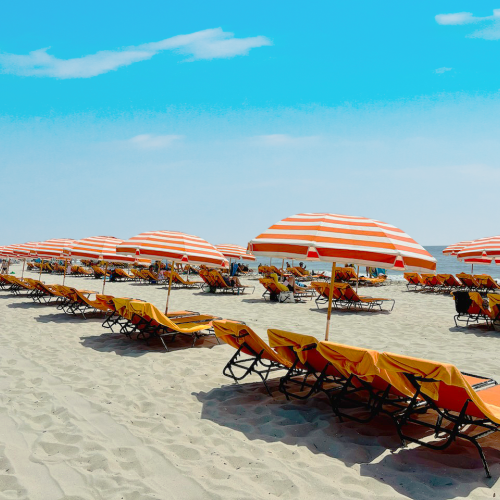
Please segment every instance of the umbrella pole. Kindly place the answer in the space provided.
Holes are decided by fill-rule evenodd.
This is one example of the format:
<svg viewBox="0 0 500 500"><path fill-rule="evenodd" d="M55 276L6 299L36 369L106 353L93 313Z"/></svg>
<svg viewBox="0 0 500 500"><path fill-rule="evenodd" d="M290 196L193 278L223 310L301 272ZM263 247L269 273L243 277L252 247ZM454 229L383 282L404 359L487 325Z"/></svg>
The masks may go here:
<svg viewBox="0 0 500 500"><path fill-rule="evenodd" d="M41 275L43 264L43 259L41 259L40 266L39 276L39 280L41 279Z"/></svg>
<svg viewBox="0 0 500 500"><path fill-rule="evenodd" d="M104 294L104 290L106 282L107 274L108 262L106 262L105 265L105 270L103 284L102 290L102 294Z"/></svg>
<svg viewBox="0 0 500 500"><path fill-rule="evenodd" d="M173 277L174 262L172 260L172 263L169 278L169 283L167 299L165 313L166 315L168 312L169 302L171 290L171 288Z"/></svg>
<svg viewBox="0 0 500 500"><path fill-rule="evenodd" d="M328 307L327 322L325 336L325 340L329 340L329 332L330 326L331 312L333 296L333 289L335 280L336 264L337 263L333 262L332 265L331 277L329 293Z"/></svg>
<svg viewBox="0 0 500 500"><path fill-rule="evenodd" d="M9 274L10 268L10 257L8 260L7 274Z"/></svg>
<svg viewBox="0 0 500 500"><path fill-rule="evenodd" d="M359 266L360 268L359 264L357 267L357 271L356 288L356 295L358 292L359 276Z"/></svg>
<svg viewBox="0 0 500 500"><path fill-rule="evenodd" d="M473 264L471 264L471 276L473 273Z"/></svg>
<svg viewBox="0 0 500 500"><path fill-rule="evenodd" d="M67 259L65 259L64 262L64 270L63 283L63 287L65 283L65 279L67 270Z"/></svg>
<svg viewBox="0 0 500 500"><path fill-rule="evenodd" d="M23 264L22 275L22 279L24 275L25 264L26 260L24 258L23 260Z"/></svg>

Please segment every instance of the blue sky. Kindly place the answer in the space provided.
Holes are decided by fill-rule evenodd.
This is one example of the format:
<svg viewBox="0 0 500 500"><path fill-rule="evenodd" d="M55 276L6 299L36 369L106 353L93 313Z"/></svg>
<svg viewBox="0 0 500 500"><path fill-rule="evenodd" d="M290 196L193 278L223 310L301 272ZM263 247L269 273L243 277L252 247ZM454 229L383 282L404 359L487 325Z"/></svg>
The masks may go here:
<svg viewBox="0 0 500 500"><path fill-rule="evenodd" d="M299 212L328 212L373 217L399 226L422 244L445 244L499 233L494 214L488 210L497 204L500 175L499 145L500 129L500 2L385 2L383 8L375 2L180 2L88 2L84 4L63 2L13 2L0 8L0 166L4 183L0 203L3 216L0 244L60 237L81 237L104 234L125 238L142 231L158 229L179 230L204 237L213 243L245 243L280 219Z"/></svg>

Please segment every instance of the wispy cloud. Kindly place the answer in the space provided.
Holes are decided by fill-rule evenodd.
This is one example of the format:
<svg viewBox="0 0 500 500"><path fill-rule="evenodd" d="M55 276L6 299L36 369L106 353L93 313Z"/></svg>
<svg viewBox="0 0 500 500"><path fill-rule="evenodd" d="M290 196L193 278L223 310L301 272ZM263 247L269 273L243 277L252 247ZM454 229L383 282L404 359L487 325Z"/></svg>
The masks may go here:
<svg viewBox="0 0 500 500"><path fill-rule="evenodd" d="M434 70L434 73L438 74L442 74L444 73L452 70L452 68L448 67L441 67Z"/></svg>
<svg viewBox="0 0 500 500"><path fill-rule="evenodd" d="M269 135L262 135L253 137L252 139L262 145L271 146L288 146L307 145L318 141L320 137L316 136L292 136L285 134L271 134Z"/></svg>
<svg viewBox="0 0 500 500"><path fill-rule="evenodd" d="M489 40L496 40L500 39L500 9L494 9L492 15L483 17L475 16L470 12L462 12L446 14L439 14L435 16L436 22L441 25L462 25L482 23L486 23L489 25L483 29L478 30L466 36L473 38L481 38Z"/></svg>
<svg viewBox="0 0 500 500"><path fill-rule="evenodd" d="M89 78L141 61L147 60L162 51L169 50L188 56L187 61L193 61L203 59L229 58L240 55L247 55L252 48L272 45L271 41L265 36L261 36L242 38L235 38L233 33L225 32L220 28L201 31L185 35L179 35L160 41L113 50L105 50L78 58L68 59L60 59L47 52L50 47L32 51L25 55L0 53L0 67L2 72L23 76L53 77L62 79L75 78Z"/></svg>
<svg viewBox="0 0 500 500"><path fill-rule="evenodd" d="M126 141L127 144L140 149L146 149L150 150L159 149L165 148L171 146L173 143L183 139L184 136L178 135L160 135L142 134L133 137Z"/></svg>

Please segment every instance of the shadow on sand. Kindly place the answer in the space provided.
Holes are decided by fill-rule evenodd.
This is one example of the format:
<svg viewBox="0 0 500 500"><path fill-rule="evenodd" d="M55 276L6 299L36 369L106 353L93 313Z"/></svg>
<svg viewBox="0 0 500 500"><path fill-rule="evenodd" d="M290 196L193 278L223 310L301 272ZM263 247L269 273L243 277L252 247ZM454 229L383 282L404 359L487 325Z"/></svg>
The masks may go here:
<svg viewBox="0 0 500 500"><path fill-rule="evenodd" d="M217 340L213 337L205 337L197 340L193 348L193 341L191 337L186 335L177 335L174 341L169 341L167 336L165 340L169 350L167 352L159 339L157 338L152 339L147 342L141 339L129 338L122 334L118 333L113 333L108 330L100 335L89 336L82 339L81 344L86 347L102 352L114 352L119 355L123 356L136 357L153 353L167 355L171 352L194 348L211 348L218 345Z"/></svg>
<svg viewBox="0 0 500 500"><path fill-rule="evenodd" d="M500 440L494 436L484 439L483 448L489 462L493 478L487 479L477 452L472 444L457 442L445 451L434 451L413 444L403 449L391 418L381 416L365 424L347 420L340 422L334 416L327 400L321 395L302 401L287 401L278 391L278 383L276 379L269 384L275 398L269 397L261 383L225 386L206 392L192 393L202 404L202 418L242 433L250 440L262 440L269 443L279 442L292 446L304 446L313 454L322 454L342 462L348 467L359 467L360 475L375 479L391 487L400 494L416 500L446 500L458 497L466 497L478 487L492 488L496 484L500 471Z"/></svg>

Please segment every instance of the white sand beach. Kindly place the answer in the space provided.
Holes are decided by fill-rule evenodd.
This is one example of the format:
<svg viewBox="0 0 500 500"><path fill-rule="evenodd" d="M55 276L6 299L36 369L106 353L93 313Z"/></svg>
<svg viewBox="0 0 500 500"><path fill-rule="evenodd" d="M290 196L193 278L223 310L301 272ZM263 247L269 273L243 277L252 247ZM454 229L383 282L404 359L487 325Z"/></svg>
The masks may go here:
<svg viewBox="0 0 500 500"><path fill-rule="evenodd" d="M17 296L0 290L0 499L75 499L254 499L259 498L414 499L491 498L500 495L500 436L492 435L482 441L493 478L487 480L474 446L458 442L441 453L413 445L403 449L391 420L382 416L367 424L336 420L326 399L320 395L303 402L287 401L278 390L279 374L271 384L274 397L270 397L255 376L236 386L221 371L235 350L210 338L191 348L191 340L178 339L168 353L160 343L148 345L102 328L102 314L90 315L88 320L67 315L52 305L36 304L24 294ZM500 334L478 328L455 328L453 320L454 304L449 295L407 292L403 282L362 291L397 300L393 312L332 312L331 341L455 363L463 371L500 379ZM313 300L295 304L268 303L261 298L263 288L257 281L242 280L257 287L254 293L240 296L207 294L197 290L172 290L171 310L188 309L244 321L267 340L266 329L274 327L323 338L327 308L317 309ZM107 283L105 293L148 300L163 309L166 298L165 286L128 283ZM67 285L99 291L103 282L87 278L66 278ZM62 276L42 275L46 283L62 283ZM11 268L20 277L20 265ZM36 279L36 273L24 273Z"/></svg>

